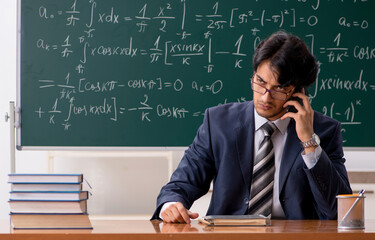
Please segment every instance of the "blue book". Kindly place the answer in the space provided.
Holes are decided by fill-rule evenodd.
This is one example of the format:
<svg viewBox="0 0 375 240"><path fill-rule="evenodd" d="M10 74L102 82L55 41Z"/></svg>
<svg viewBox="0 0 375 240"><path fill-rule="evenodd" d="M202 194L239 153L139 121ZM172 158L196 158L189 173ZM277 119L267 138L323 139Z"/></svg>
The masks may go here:
<svg viewBox="0 0 375 240"><path fill-rule="evenodd" d="M45 201L68 201L87 200L89 197L88 191L11 191L10 194L10 199L11 201L16 200L24 200Z"/></svg>
<svg viewBox="0 0 375 240"><path fill-rule="evenodd" d="M11 186L11 191L82 191L82 183L12 183Z"/></svg>
<svg viewBox="0 0 375 240"><path fill-rule="evenodd" d="M11 213L22 213L33 214L37 213L42 214L78 214L87 213L87 200L71 201L43 201L27 200L29 201L21 200L10 200L9 203Z"/></svg>
<svg viewBox="0 0 375 240"><path fill-rule="evenodd" d="M83 174L29 174L15 173L13 174L8 174L8 183L82 183L83 179Z"/></svg>
<svg viewBox="0 0 375 240"><path fill-rule="evenodd" d="M87 214L74 214L70 215L56 214L51 215L39 214L10 214L11 222L11 227L16 230L19 229L93 229L89 218Z"/></svg>

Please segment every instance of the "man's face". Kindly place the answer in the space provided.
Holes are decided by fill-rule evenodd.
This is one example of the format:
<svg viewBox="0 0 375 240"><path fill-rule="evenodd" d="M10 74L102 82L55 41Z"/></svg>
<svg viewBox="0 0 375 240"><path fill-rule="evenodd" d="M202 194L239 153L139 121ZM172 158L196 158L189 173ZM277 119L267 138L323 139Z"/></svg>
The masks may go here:
<svg viewBox="0 0 375 240"><path fill-rule="evenodd" d="M268 91L264 94L258 93L260 92L253 91L253 95L254 105L256 110L259 115L271 121L276 120L286 113L286 108L283 108L284 103L291 97L294 86L283 87L279 84L277 79L278 75L274 72L272 72L268 59L259 65L257 70L253 77L253 83L258 84L256 87L260 86L267 89L279 92L280 94L277 93L277 95L284 95L286 99L275 99L271 97L271 93ZM286 92L288 94L282 94Z"/></svg>

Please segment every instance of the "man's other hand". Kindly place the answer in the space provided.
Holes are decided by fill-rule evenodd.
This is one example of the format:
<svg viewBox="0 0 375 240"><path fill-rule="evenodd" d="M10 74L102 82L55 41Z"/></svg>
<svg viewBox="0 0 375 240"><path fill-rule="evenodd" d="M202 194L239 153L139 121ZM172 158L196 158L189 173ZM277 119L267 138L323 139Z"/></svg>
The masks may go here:
<svg viewBox="0 0 375 240"><path fill-rule="evenodd" d="M172 204L165 209L161 214L163 221L169 223L189 223L192 221L189 219L196 219L199 215L198 213L194 213L188 210L184 207L182 203L178 202L174 204Z"/></svg>

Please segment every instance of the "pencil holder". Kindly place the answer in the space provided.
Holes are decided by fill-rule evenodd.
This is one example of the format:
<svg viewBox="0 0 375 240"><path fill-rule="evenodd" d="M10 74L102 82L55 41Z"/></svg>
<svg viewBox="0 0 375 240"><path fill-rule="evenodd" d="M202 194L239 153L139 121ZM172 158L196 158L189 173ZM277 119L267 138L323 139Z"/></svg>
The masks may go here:
<svg viewBox="0 0 375 240"><path fill-rule="evenodd" d="M364 204L365 196L359 196L359 194L347 194L343 195L337 195L338 205L338 228L349 229L360 229L365 228Z"/></svg>

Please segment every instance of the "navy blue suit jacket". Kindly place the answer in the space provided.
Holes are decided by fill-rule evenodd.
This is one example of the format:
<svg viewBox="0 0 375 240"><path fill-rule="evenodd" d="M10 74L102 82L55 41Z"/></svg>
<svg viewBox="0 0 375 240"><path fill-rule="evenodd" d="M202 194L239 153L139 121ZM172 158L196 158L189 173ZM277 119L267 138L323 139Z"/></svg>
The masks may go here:
<svg viewBox="0 0 375 240"><path fill-rule="evenodd" d="M209 190L211 181L213 180L213 193L207 215L240 215L245 214L248 207L253 165L254 117L254 106L252 101L243 103L232 103L207 109L205 115L203 124L201 125L193 142L186 151L178 167L171 177L170 182L162 188L157 200L157 208L152 219L157 219L162 205L166 202L176 201L181 203L188 209L199 198ZM322 154L316 165L311 169L307 168L301 155L303 149L296 133L294 120L290 121L288 128L288 135L283 153L280 167L279 188L279 196L281 204L287 219L337 219L337 206L336 195L340 194L351 193L351 189L349 184L343 156L341 129L340 123L316 111L314 117L314 130L321 140Z"/></svg>

